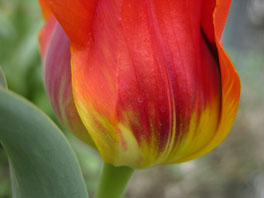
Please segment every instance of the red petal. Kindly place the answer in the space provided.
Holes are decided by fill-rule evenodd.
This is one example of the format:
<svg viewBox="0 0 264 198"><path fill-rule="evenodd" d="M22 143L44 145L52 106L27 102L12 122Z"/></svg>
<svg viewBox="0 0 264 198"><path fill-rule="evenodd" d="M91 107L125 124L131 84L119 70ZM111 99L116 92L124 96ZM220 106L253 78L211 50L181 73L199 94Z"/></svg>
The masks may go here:
<svg viewBox="0 0 264 198"><path fill-rule="evenodd" d="M203 3L202 16L201 25L210 43L215 43L215 40L220 40L225 24L228 14L229 9L231 5L232 0L204 0ZM214 16L217 11L217 15L215 18Z"/></svg>

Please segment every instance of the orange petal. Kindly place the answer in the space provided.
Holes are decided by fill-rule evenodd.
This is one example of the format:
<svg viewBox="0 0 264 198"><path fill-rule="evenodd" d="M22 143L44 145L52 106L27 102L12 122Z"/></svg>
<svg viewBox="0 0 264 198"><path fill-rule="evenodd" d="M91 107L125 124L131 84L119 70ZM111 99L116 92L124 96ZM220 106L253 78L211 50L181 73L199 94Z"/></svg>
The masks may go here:
<svg viewBox="0 0 264 198"><path fill-rule="evenodd" d="M49 4L52 11L56 18L62 26L67 35L70 40L72 45L76 47L81 47L86 46L91 38L90 30L92 25L98 0L46 0Z"/></svg>
<svg viewBox="0 0 264 198"><path fill-rule="evenodd" d="M39 0L39 3L41 7L42 14L46 22L50 17L51 17L52 13L49 7L49 5L47 1L48 0Z"/></svg>

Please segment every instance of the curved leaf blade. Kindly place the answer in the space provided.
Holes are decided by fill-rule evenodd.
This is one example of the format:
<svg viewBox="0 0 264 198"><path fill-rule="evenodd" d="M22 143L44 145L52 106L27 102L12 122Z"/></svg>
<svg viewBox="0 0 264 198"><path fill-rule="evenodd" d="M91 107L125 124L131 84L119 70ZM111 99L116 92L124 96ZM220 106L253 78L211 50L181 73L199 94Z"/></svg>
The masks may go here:
<svg viewBox="0 0 264 198"><path fill-rule="evenodd" d="M85 185L76 157L65 137L51 120L30 103L10 91L0 88L0 140L8 156L11 163L11 168L12 178L17 181L12 181L13 187L13 197L20 198L87 198L88 194Z"/></svg>

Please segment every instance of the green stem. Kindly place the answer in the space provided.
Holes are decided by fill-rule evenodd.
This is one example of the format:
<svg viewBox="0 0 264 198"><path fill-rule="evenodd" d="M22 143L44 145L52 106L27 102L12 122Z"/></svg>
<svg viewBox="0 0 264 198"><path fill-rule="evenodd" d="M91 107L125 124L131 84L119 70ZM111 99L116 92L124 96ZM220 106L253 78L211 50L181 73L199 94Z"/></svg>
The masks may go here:
<svg viewBox="0 0 264 198"><path fill-rule="evenodd" d="M128 167L123 167L125 166L120 167L116 167L110 164L105 163L104 165L102 174L100 180L99 187L97 193L97 198L122 198L126 188L128 182L131 177L134 170Z"/></svg>

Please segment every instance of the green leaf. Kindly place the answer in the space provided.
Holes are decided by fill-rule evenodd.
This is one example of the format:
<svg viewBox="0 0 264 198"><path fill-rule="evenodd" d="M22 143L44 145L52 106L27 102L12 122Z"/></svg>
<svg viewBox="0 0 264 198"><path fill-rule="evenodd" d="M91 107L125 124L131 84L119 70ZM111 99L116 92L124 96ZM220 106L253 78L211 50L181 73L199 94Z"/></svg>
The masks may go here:
<svg viewBox="0 0 264 198"><path fill-rule="evenodd" d="M3 71L0 65L0 87L2 87L7 88L7 84L5 76Z"/></svg>
<svg viewBox="0 0 264 198"><path fill-rule="evenodd" d="M34 106L19 96L7 90L0 87L0 140L9 158L11 165L11 171L13 198L87 198L88 195L78 162L74 153L66 139L54 123Z"/></svg>

